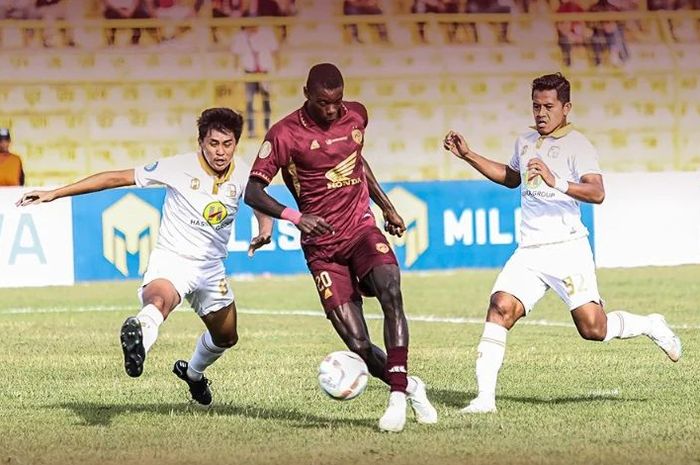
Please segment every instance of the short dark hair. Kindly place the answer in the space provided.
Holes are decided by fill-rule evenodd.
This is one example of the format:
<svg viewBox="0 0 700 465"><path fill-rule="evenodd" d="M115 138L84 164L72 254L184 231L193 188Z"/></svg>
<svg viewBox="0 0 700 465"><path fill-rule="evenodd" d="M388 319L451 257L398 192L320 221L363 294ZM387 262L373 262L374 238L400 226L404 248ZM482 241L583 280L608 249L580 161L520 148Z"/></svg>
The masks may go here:
<svg viewBox="0 0 700 465"><path fill-rule="evenodd" d="M561 72L556 72L558 73L543 75L533 80L532 85L532 92L531 96L534 96L534 91L556 90L557 94L557 99L564 104L569 103L570 101L570 83Z"/></svg>
<svg viewBox="0 0 700 465"><path fill-rule="evenodd" d="M243 123L243 119L242 115L229 108L221 107L217 108L210 108L203 111L197 121L199 136L201 142L211 130L216 130L220 131L233 132L236 142L238 142L242 133Z"/></svg>
<svg viewBox="0 0 700 465"><path fill-rule="evenodd" d="M334 65L330 63L321 63L312 66L309 72L306 84L307 91L317 87L325 89L336 89L344 86L344 83L342 75L339 69Z"/></svg>

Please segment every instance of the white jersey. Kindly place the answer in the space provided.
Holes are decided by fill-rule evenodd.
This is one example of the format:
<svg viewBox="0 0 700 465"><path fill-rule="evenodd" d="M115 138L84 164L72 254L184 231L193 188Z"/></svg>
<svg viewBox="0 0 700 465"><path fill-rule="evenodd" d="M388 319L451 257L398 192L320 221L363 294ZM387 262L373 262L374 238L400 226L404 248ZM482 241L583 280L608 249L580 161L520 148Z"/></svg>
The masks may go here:
<svg viewBox="0 0 700 465"><path fill-rule="evenodd" d="M161 222L156 248L163 249L193 260L211 260L225 258L228 252L227 246L232 230L232 225L247 183L250 167L240 159L234 159L227 173L220 178L212 171L201 154L193 152L162 159L151 164L135 169L135 181L137 186L165 185L166 191Z"/></svg>
<svg viewBox="0 0 700 465"><path fill-rule="evenodd" d="M569 124L546 136L541 136L534 130L519 136L516 142L514 153L509 163L510 168L521 174L521 220L520 231L521 235L520 246L525 247L544 244L563 242L587 236L588 231L581 221L579 202L568 195L546 185L539 176L528 182L526 172L528 161L533 158L541 158L555 176L567 181L579 183L582 176L589 174L601 174L598 161L598 153L589 140Z"/></svg>

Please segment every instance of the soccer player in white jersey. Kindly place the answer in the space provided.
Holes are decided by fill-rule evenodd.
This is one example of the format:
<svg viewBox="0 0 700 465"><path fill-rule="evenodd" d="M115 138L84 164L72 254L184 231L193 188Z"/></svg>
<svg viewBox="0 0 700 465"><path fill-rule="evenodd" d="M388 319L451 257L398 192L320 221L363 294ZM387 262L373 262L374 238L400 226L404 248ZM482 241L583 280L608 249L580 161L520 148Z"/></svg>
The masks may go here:
<svg viewBox="0 0 700 465"><path fill-rule="evenodd" d="M675 362L681 357L681 343L660 314L641 316L622 311L605 312L598 290L592 253L587 237L588 231L581 221L579 202L602 204L605 195L597 151L590 142L566 120L572 106L570 99L570 84L561 73L540 76L532 82L532 110L535 122L534 129L518 137L513 155L508 165L480 156L470 148L461 134L450 130L444 140L444 147L492 181L510 188L521 186L521 239L518 248L504 266L493 287L482 336L477 349L476 372L478 394L462 413L484 413L496 411L495 394L498 372L503 362L507 333L519 319L527 315L548 288L552 288L569 308L579 334L586 340L602 341L646 335L653 341Z"/></svg>
<svg viewBox="0 0 700 465"><path fill-rule="evenodd" d="M22 206L52 201L59 198L119 187L162 185L167 188L158 238L138 293L143 306L137 316L126 318L120 334L125 370L129 376L138 377L142 373L146 354L156 341L159 327L171 312L186 298L205 324L207 330L198 338L191 361L177 360L172 371L187 384L193 399L203 405L211 405L212 397L204 371L238 341L236 308L233 294L228 284L223 263L235 216L248 179L250 168L240 160L234 160L234 152L241 135L243 123L242 116L228 108L212 108L204 111L198 119L199 147L197 151L163 159L139 168L98 173L72 184L49 191L34 191L24 194L16 205ZM250 240L249 253L270 242L272 219L255 211L259 226L259 234Z"/></svg>

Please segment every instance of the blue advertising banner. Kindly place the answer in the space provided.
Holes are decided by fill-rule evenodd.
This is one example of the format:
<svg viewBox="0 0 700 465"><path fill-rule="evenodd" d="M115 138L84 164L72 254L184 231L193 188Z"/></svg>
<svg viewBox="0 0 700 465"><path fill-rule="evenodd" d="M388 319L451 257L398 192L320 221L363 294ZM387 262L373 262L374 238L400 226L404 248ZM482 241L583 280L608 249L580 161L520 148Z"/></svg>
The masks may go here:
<svg viewBox="0 0 700 465"><path fill-rule="evenodd" d="M434 182L389 183L382 185L406 223L407 230L402 238L389 238L404 270L432 270L469 267L501 267L517 246L518 236L520 189L511 190L488 181L438 181ZM165 193L165 189L120 189L73 198L73 230L76 281L135 278L142 276L147 264L148 256L155 243L160 219L160 211ZM230 254L225 263L229 274L251 273L290 274L306 272L307 268L299 244L300 233L290 222L280 221L276 222L272 243L257 252L251 260L247 255L248 243L256 228L254 217L248 206L241 206L229 245ZM284 186L276 185L268 187L268 192L283 204L294 205L293 198ZM593 243L593 207L589 204L581 204L583 220L592 235L588 239ZM375 216L382 222L382 213L375 209Z"/></svg>
<svg viewBox="0 0 700 465"><path fill-rule="evenodd" d="M407 229L404 237L390 239L403 269L414 270L432 270L436 269L502 267L515 249L519 241L520 205L520 189L509 189L489 181L437 181L433 182L389 183L382 185L406 223ZM581 204L582 221L590 231L589 241L593 245L593 209L591 204ZM375 210L375 216L381 218L379 212Z"/></svg>
<svg viewBox="0 0 700 465"><path fill-rule="evenodd" d="M257 223L251 210L248 206L243 204L238 212L229 246L229 256L225 262L227 272L231 274L245 273L296 274L308 271L300 244L300 232L291 222L279 220L275 222L271 243L258 250L252 258L248 257L247 252L250 239L254 236L253 231L257 234ZM266 191L283 205L295 206L296 204L291 194L285 186L275 185L267 187Z"/></svg>
<svg viewBox="0 0 700 465"><path fill-rule="evenodd" d="M159 227L161 209L165 195L165 189L144 189L133 188L106 191L74 197L72 207L73 217L75 281L106 280L136 278L142 276L146 268L149 254L155 243Z"/></svg>

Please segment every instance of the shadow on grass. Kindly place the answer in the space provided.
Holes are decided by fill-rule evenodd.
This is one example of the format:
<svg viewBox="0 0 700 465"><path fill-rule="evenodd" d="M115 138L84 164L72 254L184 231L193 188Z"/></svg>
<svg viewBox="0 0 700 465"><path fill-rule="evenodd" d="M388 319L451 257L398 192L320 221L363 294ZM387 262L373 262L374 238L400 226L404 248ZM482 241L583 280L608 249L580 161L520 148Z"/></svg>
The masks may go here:
<svg viewBox="0 0 700 465"><path fill-rule="evenodd" d="M299 428L321 428L353 426L376 428L376 419L347 419L323 417L289 408L260 407L256 406L223 404L216 405L207 410L187 403L146 403L124 405L93 402L71 402L44 406L50 409L58 408L70 410L80 417L86 426L110 426L115 416L130 415L146 413L176 417L183 417L189 415L224 415L266 420L270 419L286 421Z"/></svg>
<svg viewBox="0 0 700 465"><path fill-rule="evenodd" d="M601 392L599 393L583 394L558 397L520 396L498 395L496 401L508 401L516 403L550 405L558 405L599 402L603 401L608 402L643 402L649 400L646 398L633 398L625 397L613 392ZM429 388L428 394L433 403L438 405L442 405L449 408L464 408L477 394L475 390L461 391Z"/></svg>

